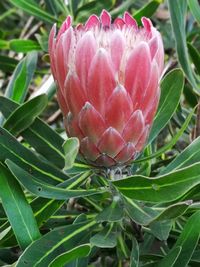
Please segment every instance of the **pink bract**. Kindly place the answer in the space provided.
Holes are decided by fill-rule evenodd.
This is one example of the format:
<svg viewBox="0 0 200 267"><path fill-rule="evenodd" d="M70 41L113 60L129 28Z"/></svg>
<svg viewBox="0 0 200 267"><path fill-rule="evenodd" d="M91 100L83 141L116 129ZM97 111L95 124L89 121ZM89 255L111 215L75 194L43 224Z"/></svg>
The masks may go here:
<svg viewBox="0 0 200 267"><path fill-rule="evenodd" d="M137 23L127 11L122 18L117 18L112 24L110 14L104 9L100 16L92 15L84 25L80 24L72 28L72 20L69 15L62 25L56 37L56 28L54 24L49 37L49 49L52 73L58 86L58 102L63 113L67 134L71 137L78 137L80 141L80 154L92 165L107 167L126 164L135 158L138 153L142 150L146 142L159 101L159 81L163 70L164 58L163 43L159 33L148 18L142 18L143 27L138 27Z"/></svg>

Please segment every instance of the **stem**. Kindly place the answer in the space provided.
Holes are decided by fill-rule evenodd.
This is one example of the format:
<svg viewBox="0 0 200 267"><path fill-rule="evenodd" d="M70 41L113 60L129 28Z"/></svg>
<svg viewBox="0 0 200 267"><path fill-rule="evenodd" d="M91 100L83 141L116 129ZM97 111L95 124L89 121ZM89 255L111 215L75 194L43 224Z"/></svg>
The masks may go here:
<svg viewBox="0 0 200 267"><path fill-rule="evenodd" d="M197 114L196 121L195 134L194 139L198 137L199 135L200 137L200 100L199 100L197 108Z"/></svg>
<svg viewBox="0 0 200 267"><path fill-rule="evenodd" d="M136 224L135 222L131 220L131 225L135 236L138 242L142 242L144 241L143 232L142 234L142 229L141 225Z"/></svg>
<svg viewBox="0 0 200 267"><path fill-rule="evenodd" d="M11 15L11 14L16 12L18 10L16 8L12 8L2 14L0 17L0 21L4 20L6 18Z"/></svg>
<svg viewBox="0 0 200 267"><path fill-rule="evenodd" d="M124 243L124 241L121 234L120 234L118 238L119 243L122 251L125 257L125 258L129 258L128 257Z"/></svg>
<svg viewBox="0 0 200 267"><path fill-rule="evenodd" d="M77 179L76 181L75 181L67 187L67 189L71 189L81 182L85 180L91 173L90 171L89 171L85 173L78 178Z"/></svg>
<svg viewBox="0 0 200 267"><path fill-rule="evenodd" d="M80 215L81 214L68 214L66 215L55 215L51 216L51 219L64 219L68 217L73 219ZM83 214L88 218L86 219L92 219L96 217L98 215L96 213L92 214L85 214L87 213Z"/></svg>
<svg viewBox="0 0 200 267"><path fill-rule="evenodd" d="M87 197L84 197L85 200L89 203L99 212L103 211L102 210L102 209L99 205L95 203Z"/></svg>

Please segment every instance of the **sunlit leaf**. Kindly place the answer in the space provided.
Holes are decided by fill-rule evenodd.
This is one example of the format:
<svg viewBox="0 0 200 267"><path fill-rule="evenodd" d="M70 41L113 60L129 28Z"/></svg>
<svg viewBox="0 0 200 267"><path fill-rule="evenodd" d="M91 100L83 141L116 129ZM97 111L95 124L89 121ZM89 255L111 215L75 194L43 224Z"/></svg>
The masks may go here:
<svg viewBox="0 0 200 267"><path fill-rule="evenodd" d="M131 177L117 181L113 181L113 183L118 189L121 193L128 197L133 199L146 201L151 202L169 202L175 200L179 198L195 186L200 183L200 163L196 163L188 167L178 170L172 172L168 174L158 177L154 178L150 178L143 176L139 175L135 175Z"/></svg>
<svg viewBox="0 0 200 267"><path fill-rule="evenodd" d="M0 163L0 188L1 186L0 195L3 206L8 217L10 223L21 248L24 249L35 240L40 237L40 233L37 224L30 206L28 203L20 186L11 173Z"/></svg>

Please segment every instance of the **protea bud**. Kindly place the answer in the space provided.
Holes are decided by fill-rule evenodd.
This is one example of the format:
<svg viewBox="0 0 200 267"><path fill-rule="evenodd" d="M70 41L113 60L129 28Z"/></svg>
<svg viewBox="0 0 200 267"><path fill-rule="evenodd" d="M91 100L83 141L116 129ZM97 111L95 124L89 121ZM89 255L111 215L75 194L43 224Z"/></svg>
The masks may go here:
<svg viewBox="0 0 200 267"><path fill-rule="evenodd" d="M134 19L126 11L123 18L117 18L112 25L110 14L104 10L99 18L95 15L90 16L85 25L78 25L75 29L71 25L70 15L62 25L56 37L56 26L52 28L49 39L49 49L52 73L58 86L58 99L60 107L63 113L68 136L78 137L80 141L80 153L87 161L94 165L107 167L124 164L135 158L145 145L159 101L159 82L163 67L164 56L162 40L159 33L153 26L150 20L146 18L142 18L143 27L139 27Z"/></svg>

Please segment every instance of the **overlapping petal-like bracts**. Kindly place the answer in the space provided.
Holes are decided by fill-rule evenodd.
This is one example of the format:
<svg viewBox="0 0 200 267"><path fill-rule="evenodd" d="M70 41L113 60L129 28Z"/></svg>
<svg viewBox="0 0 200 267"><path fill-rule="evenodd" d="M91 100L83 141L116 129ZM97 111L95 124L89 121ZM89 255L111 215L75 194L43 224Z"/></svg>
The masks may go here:
<svg viewBox="0 0 200 267"><path fill-rule="evenodd" d="M58 101L64 116L67 134L80 138L80 152L87 161L94 165L108 167L126 163L135 158L145 145L159 101L159 82L163 67L164 56L162 40L160 34L153 26L150 20L146 18L142 18L143 27L138 27L136 22L126 11L123 18L117 18L113 24L109 13L103 10L99 18L93 14L84 25L79 25L75 28L72 27L70 15L62 25L56 37L56 26L52 28L49 39L49 49L52 73L58 86Z"/></svg>

